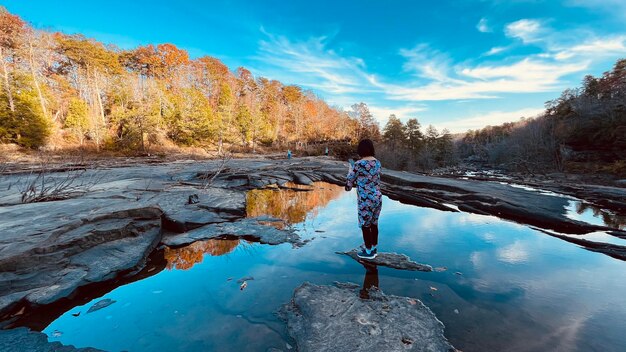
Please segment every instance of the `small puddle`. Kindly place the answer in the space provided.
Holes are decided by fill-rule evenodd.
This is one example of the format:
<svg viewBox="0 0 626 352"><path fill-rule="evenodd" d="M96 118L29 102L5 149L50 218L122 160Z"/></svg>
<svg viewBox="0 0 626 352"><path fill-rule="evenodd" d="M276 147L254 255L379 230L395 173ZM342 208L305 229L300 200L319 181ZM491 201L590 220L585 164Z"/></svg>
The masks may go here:
<svg viewBox="0 0 626 352"><path fill-rule="evenodd" d="M617 215L608 210L597 207L591 204L580 201L570 201L566 207L566 216L571 219L580 221L595 225L601 225L623 230L626 229L626 216Z"/></svg>
<svg viewBox="0 0 626 352"><path fill-rule="evenodd" d="M293 348L284 324L275 314L279 307L290 300L294 289L306 280L316 284L331 284L335 281L362 283L378 282L381 289L388 294L420 298L446 326L445 334L457 348L464 351L502 351L507 350L540 351L556 350L577 351L620 351L626 344L626 304L626 263L546 235L529 227L487 216L446 212L402 204L384 197L380 222L380 250L407 254L414 260L437 267L432 273L399 271L380 266L374 279L371 272L350 258L334 253L357 247L361 242L356 216L356 195L335 185L317 183L305 189L289 190L262 189L248 193L248 216L282 218L285 226L293 226L303 238L315 238L303 247L295 249L289 244L273 246L232 239L201 241L185 247L164 250L165 269L147 278L121 286L85 304L70 309L50 323L44 330L51 340L82 347L90 346L111 351L262 351L275 348L286 351ZM116 301L101 309L87 313L89 308L103 299Z"/></svg>

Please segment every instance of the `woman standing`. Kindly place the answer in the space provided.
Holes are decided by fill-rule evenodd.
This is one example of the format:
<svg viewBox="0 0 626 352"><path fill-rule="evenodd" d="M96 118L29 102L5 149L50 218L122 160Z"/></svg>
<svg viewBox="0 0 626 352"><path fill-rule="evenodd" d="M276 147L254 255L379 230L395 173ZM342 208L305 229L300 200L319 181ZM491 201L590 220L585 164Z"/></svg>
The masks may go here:
<svg viewBox="0 0 626 352"><path fill-rule="evenodd" d="M358 145L357 152L361 159L355 162L351 162L346 184L345 189L349 192L355 184L357 188L358 202L358 216L359 226L362 231L364 243L364 247L357 253L358 257L365 259L374 259L377 255L378 233L378 220L382 204L382 195L380 189L380 178L381 164L375 157L375 151L373 143L370 139L362 139Z"/></svg>

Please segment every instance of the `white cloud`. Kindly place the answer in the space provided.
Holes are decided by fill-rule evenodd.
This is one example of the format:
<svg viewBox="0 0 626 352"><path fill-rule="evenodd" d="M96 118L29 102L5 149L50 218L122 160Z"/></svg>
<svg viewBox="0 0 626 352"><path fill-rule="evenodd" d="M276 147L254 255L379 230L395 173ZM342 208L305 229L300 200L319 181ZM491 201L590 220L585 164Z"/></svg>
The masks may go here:
<svg viewBox="0 0 626 352"><path fill-rule="evenodd" d="M557 51L554 55L555 59L560 60L564 60L579 56L590 57L588 56L598 57L617 54L622 54L626 53L626 35L625 35L608 38L594 39L575 46Z"/></svg>
<svg viewBox="0 0 626 352"><path fill-rule="evenodd" d="M411 118L416 118L416 113L424 111L428 109L424 106L403 106L394 108L390 107L387 107L372 105L369 106L370 111L377 120L382 124L386 123L387 119L391 114L395 114L399 119L404 120Z"/></svg>
<svg viewBox="0 0 626 352"><path fill-rule="evenodd" d="M508 49L507 47L492 47L491 49L484 54L482 55L486 56L490 56L498 54Z"/></svg>
<svg viewBox="0 0 626 352"><path fill-rule="evenodd" d="M539 21L530 19L522 19L517 21L510 23L505 27L505 33L507 36L520 39L524 43L531 43L536 41L539 39L539 35L542 31L541 24Z"/></svg>
<svg viewBox="0 0 626 352"><path fill-rule="evenodd" d="M412 72L419 77L437 81L445 81L450 80L448 76L450 58L446 55L436 50L434 50L427 44L422 43L416 46L412 49L402 49L398 52L407 60L403 65L403 69L408 72Z"/></svg>
<svg viewBox="0 0 626 352"><path fill-rule="evenodd" d="M557 82L560 77L572 73L581 71L587 68L588 64L584 63L567 64L553 63L527 58L509 65L496 65L492 66L486 65L480 66L473 68L466 68L461 71L461 74L468 77L484 80L502 78L509 78L519 82L523 82L533 86L533 89L542 90L541 88Z"/></svg>
<svg viewBox="0 0 626 352"><path fill-rule="evenodd" d="M478 30L479 31L483 33L492 32L491 28L488 26L487 19L482 17L476 27Z"/></svg>
<svg viewBox="0 0 626 352"><path fill-rule="evenodd" d="M502 124L506 122L512 122L519 121L521 117L531 118L541 114L544 112L544 108L527 108L513 111L495 111L454 120L437 123L436 126L439 129L447 128L451 133L459 133L482 128L488 126L488 125L493 126Z"/></svg>

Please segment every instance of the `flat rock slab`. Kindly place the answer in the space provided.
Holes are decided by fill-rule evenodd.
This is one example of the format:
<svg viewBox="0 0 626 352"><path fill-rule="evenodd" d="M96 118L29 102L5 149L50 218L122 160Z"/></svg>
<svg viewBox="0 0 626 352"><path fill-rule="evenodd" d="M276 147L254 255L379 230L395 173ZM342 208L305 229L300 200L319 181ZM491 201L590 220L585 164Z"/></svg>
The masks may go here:
<svg viewBox="0 0 626 352"><path fill-rule="evenodd" d="M59 342L49 342L47 335L39 332L31 331L26 328L16 328L18 329L4 330L0 330L0 351L7 352L21 352L25 351L34 352L105 352L101 350L92 348L76 348L71 345L64 345Z"/></svg>
<svg viewBox="0 0 626 352"><path fill-rule="evenodd" d="M422 264L413 261L407 256L403 254L393 253L380 253L373 259L362 259L357 256L357 249L346 252L335 252L338 254L346 255L362 263L389 267L396 269L412 271L419 271L430 272L434 270L430 265Z"/></svg>
<svg viewBox="0 0 626 352"><path fill-rule="evenodd" d="M370 290L370 299L360 299L356 289L350 285L330 286L318 286L307 282L295 289L292 301L283 308L282 313L287 322L288 333L296 340L298 352L314 351L318 352L365 351L411 351L446 352L455 350L444 336L444 326L422 302L416 299L387 295L378 290Z"/></svg>
<svg viewBox="0 0 626 352"><path fill-rule="evenodd" d="M297 247L305 244L296 233L290 230L281 230L271 226L261 224L256 218L248 218L232 222L211 224L182 234L168 235L163 237L162 243L168 246L176 247L190 244L197 241L206 240L219 237L232 236L242 238L252 238L264 244L275 245L285 243L290 243Z"/></svg>
<svg viewBox="0 0 626 352"><path fill-rule="evenodd" d="M116 303L116 301L111 299L104 299L99 301L93 305L88 309L87 313L91 313L107 307L115 303Z"/></svg>
<svg viewBox="0 0 626 352"><path fill-rule="evenodd" d="M163 210L164 214L164 227L175 232L185 232L202 226L207 224L224 222L229 221L245 216L245 193L240 191L235 191L216 188L200 189L189 187L175 187L156 194L149 198L148 202L157 204L159 208ZM194 204L189 204L190 197L194 197Z"/></svg>

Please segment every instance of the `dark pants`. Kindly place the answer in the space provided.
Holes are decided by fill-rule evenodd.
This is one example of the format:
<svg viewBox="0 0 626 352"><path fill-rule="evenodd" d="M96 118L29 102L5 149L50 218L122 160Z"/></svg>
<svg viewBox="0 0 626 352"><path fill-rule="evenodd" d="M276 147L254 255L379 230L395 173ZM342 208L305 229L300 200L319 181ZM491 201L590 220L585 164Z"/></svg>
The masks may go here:
<svg viewBox="0 0 626 352"><path fill-rule="evenodd" d="M363 226L361 229L362 229L364 243L366 247L366 248L370 249L378 244L378 225L371 225L368 227Z"/></svg>

